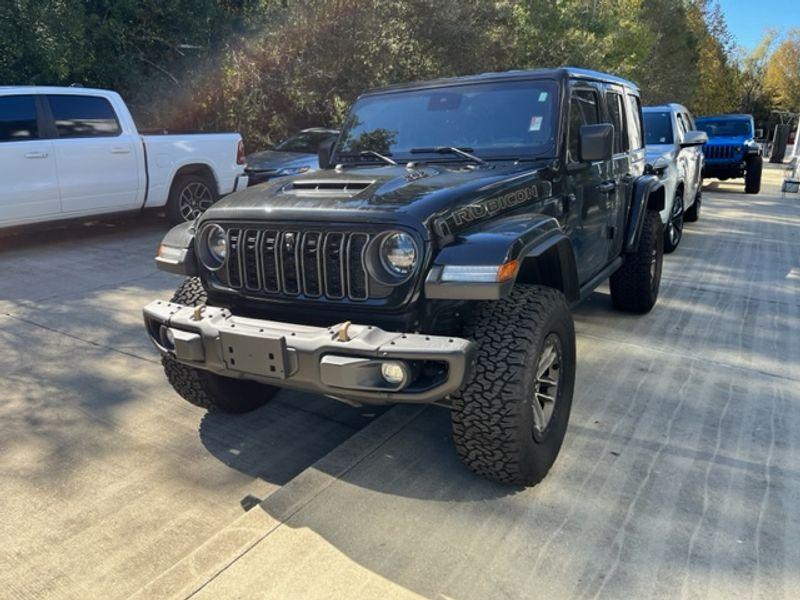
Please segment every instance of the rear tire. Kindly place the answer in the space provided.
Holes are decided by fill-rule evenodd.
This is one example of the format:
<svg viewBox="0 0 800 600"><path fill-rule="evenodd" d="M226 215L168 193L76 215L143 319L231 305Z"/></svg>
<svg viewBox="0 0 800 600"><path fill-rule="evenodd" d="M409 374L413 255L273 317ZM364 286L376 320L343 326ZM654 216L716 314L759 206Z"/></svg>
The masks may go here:
<svg viewBox="0 0 800 600"><path fill-rule="evenodd" d="M760 156L754 156L747 159L746 163L745 180L745 193L750 194L757 194L760 192L763 163L763 158Z"/></svg>
<svg viewBox="0 0 800 600"><path fill-rule="evenodd" d="M552 288L541 286L517 285L506 299L493 302L483 302L477 305L464 333L478 344L474 373L458 393L454 395L451 414L454 444L463 462L475 473L507 484L534 485L546 475L557 457L565 435L571 407L575 375L575 337L572 317L563 294Z"/></svg>
<svg viewBox="0 0 800 600"><path fill-rule="evenodd" d="M162 361L163 368L170 383L177 393L191 404L212 411L219 411L229 413L242 413L254 410L264 405L278 392L278 388L251 381L224 377L204 370L189 367L168 356L163 356ZM206 300L206 293L198 277L192 277L187 279L176 291L171 301L190 306L204 304Z"/></svg>
<svg viewBox="0 0 800 600"><path fill-rule="evenodd" d="M649 312L657 301L663 260L663 228L659 214L655 211L648 211L645 217L645 221L637 250L625 256L624 264L610 277L610 286L612 301L615 308L628 312L641 314Z"/></svg>
<svg viewBox="0 0 800 600"><path fill-rule="evenodd" d="M215 203L218 199L218 195L215 182L206 175L199 173L189 173L191 174L180 175L175 178L171 187L166 209L166 214L169 221L174 224L192 221Z"/></svg>

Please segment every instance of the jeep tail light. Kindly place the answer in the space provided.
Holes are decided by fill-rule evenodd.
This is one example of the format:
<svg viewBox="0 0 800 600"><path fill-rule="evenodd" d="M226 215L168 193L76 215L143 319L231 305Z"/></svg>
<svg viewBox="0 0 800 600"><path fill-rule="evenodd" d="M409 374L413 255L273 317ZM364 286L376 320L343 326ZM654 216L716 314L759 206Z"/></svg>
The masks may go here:
<svg viewBox="0 0 800 600"><path fill-rule="evenodd" d="M243 141L240 139L238 142L237 148L236 165L245 165L246 161Z"/></svg>

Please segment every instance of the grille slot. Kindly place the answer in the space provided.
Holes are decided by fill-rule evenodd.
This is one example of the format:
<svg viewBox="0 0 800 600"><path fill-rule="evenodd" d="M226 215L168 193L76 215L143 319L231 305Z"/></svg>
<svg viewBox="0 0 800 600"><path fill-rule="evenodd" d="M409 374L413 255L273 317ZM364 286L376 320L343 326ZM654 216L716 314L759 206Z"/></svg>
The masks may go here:
<svg viewBox="0 0 800 600"><path fill-rule="evenodd" d="M714 145L704 147L704 152L709 159L727 159L734 158L737 154L735 146L727 145Z"/></svg>
<svg viewBox="0 0 800 600"><path fill-rule="evenodd" d="M310 298L365 300L369 297L369 279L365 264L366 249L371 237L369 233L294 229L262 229L233 227L228 230L228 284L232 288L255 293L268 297L275 295L292 296L303 295Z"/></svg>

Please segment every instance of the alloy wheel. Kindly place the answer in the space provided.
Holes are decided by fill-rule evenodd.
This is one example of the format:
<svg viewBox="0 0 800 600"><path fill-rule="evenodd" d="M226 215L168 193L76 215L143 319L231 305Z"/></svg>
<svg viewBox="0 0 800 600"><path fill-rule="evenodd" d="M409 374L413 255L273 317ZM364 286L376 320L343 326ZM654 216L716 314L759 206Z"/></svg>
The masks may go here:
<svg viewBox="0 0 800 600"><path fill-rule="evenodd" d="M213 198L210 190L207 185L201 182L193 181L186 185L179 196L179 202L178 206L181 217L184 221L192 221L210 207L213 203Z"/></svg>
<svg viewBox="0 0 800 600"><path fill-rule="evenodd" d="M545 339L536 369L532 402L534 436L540 438L544 436L551 421L559 394L559 390L561 381L562 347L559 337L554 333L549 333Z"/></svg>

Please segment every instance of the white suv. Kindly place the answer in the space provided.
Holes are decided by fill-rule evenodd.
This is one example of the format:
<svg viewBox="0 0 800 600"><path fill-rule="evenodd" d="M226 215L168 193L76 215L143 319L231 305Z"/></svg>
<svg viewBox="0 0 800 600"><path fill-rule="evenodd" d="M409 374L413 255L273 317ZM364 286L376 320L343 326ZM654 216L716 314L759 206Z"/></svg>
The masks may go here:
<svg viewBox="0 0 800 600"><path fill-rule="evenodd" d="M695 130L694 119L686 108L679 104L672 103L664 105L643 107L647 163L663 182L665 190L665 209L660 213L664 227L664 250L669 253L676 249L681 239L684 221L696 221L699 217L702 198L702 175L704 159L702 148L708 139L704 132Z"/></svg>

